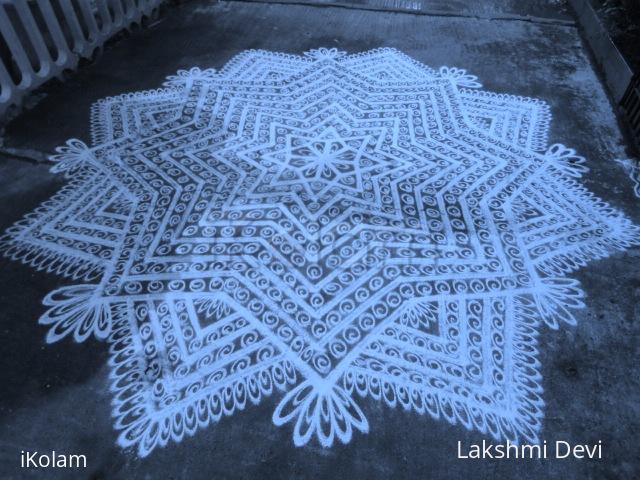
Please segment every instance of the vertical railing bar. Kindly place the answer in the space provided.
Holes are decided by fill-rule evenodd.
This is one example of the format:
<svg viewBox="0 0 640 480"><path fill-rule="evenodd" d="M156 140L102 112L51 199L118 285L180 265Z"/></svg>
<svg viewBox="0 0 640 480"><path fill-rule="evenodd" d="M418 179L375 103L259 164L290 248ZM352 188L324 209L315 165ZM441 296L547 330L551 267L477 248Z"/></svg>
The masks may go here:
<svg viewBox="0 0 640 480"><path fill-rule="evenodd" d="M38 0L38 4L52 39L57 49L57 57L54 59L55 63L62 67L69 67L75 65L77 62L77 56L74 55L63 33L62 28L56 15L51 5L51 0Z"/></svg>
<svg viewBox="0 0 640 480"><path fill-rule="evenodd" d="M24 26L29 39L35 51L39 61L39 67L37 72L34 72L39 76L46 76L51 71L51 67L53 62L48 50L41 32L36 23L32 13L27 3L20 2L16 2L14 6Z"/></svg>
<svg viewBox="0 0 640 480"><path fill-rule="evenodd" d="M87 38L86 40L80 24L70 0L59 0L59 2L64 14L65 20L71 31L74 41L73 51L82 56L85 55Z"/></svg>
<svg viewBox="0 0 640 480"><path fill-rule="evenodd" d="M0 4L0 32L4 37L8 47L10 50L14 60L21 71L22 79L18 86L30 86L35 73L32 68L31 63L24 49L24 47L13 27L5 9L4 5Z"/></svg>
<svg viewBox="0 0 640 480"><path fill-rule="evenodd" d="M107 0L96 0L97 7L102 23L101 29L103 35L108 35L112 32L113 24L113 20L108 9Z"/></svg>
<svg viewBox="0 0 640 480"><path fill-rule="evenodd" d="M8 104L10 101L18 92L17 86L13 80L3 61L0 61L0 104Z"/></svg>
<svg viewBox="0 0 640 480"><path fill-rule="evenodd" d="M113 8L115 13L114 24L116 29L122 28L125 24L125 16L122 5L120 0L111 0L111 4Z"/></svg>
<svg viewBox="0 0 640 480"><path fill-rule="evenodd" d="M101 33L97 25L94 14L88 2L80 2L79 6L87 25L89 32L89 37L88 41L91 43L97 43L101 38Z"/></svg>
<svg viewBox="0 0 640 480"><path fill-rule="evenodd" d="M122 0L125 2L126 8L126 12L125 16L128 22L126 23L128 23L132 22L136 20L136 13L137 15L136 7L133 1L134 0Z"/></svg>

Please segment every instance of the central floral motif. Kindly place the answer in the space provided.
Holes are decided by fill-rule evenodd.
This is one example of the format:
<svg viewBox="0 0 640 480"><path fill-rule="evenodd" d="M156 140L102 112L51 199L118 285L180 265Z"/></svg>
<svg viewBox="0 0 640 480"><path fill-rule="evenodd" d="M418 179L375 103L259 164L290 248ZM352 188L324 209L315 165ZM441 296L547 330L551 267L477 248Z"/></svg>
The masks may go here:
<svg viewBox="0 0 640 480"><path fill-rule="evenodd" d="M248 186L249 191L247 195L275 201L292 201L308 217L315 220L336 204L346 204L364 208L377 208L380 203L380 185L377 179L391 174L398 162L378 150L379 140L375 137L343 131L344 137L332 126L319 131L318 135L313 137L296 135L286 130L282 131L276 141L277 150L261 149L258 169L262 172L253 185Z"/></svg>
<svg viewBox="0 0 640 480"><path fill-rule="evenodd" d="M71 184L14 228L2 239L6 254L74 280L45 297L47 311L39 320L50 327L49 342L71 335L79 342L92 335L111 343L115 413L122 446L136 445L141 455L277 392L284 392L272 419L278 426L291 422L296 446L315 438L324 446L350 441L354 431L368 432L368 421L356 399L367 396L512 441L536 442L543 417L537 342L538 328L576 322L570 310L582 305L580 286L565 276L589 260L638 243L638 228L577 184L585 160L560 144L547 147L548 107L538 100L482 92L475 78L456 68L430 69L396 51L384 49L354 55L320 48L300 57L253 50L236 56L221 72L194 68L169 78L163 89L102 100L93 108L93 147L74 139L59 149L54 170L65 172Z"/></svg>
<svg viewBox="0 0 640 480"><path fill-rule="evenodd" d="M339 139L320 139L301 145L289 145L286 160L277 173L275 181L270 185L296 185L298 191L305 190L310 201L316 202L331 193L335 194L345 192L356 194L360 193L364 188L361 174L373 168L372 162L362 156L360 151L346 145Z"/></svg>

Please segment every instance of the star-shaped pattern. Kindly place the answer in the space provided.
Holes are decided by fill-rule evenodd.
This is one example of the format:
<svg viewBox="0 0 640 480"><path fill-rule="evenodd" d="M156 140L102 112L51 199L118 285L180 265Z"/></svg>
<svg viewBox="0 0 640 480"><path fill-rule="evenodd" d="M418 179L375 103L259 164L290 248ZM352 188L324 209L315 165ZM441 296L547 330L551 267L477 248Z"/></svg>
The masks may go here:
<svg viewBox="0 0 640 480"><path fill-rule="evenodd" d="M273 160L278 169L269 177L268 186L277 189L283 186L285 191L290 190L307 193L301 197L301 204L316 203L324 199L343 194L349 195L352 201L365 202L364 189L371 190L371 187L363 182L363 174L366 181L379 164L368 156L363 151L369 143L367 138L351 138L343 139L337 134L329 131L316 138L299 138L288 136L282 156L275 156ZM368 200L372 204L372 195Z"/></svg>
<svg viewBox="0 0 640 480"><path fill-rule="evenodd" d="M92 107L93 146L74 139L58 150L54 171L65 172L69 182L57 195L8 231L2 241L5 255L69 278L71 283L47 295L41 323L49 326L49 342L71 335L80 342L92 335L110 344L116 426L121 446L135 446L142 455L272 395L281 397L272 419L277 426L291 423L296 446L315 439L326 448L370 428L358 398L368 397L516 442L537 442L543 418L537 339L540 326L575 322L571 309L582 306L582 290L567 275L591 260L638 243L638 228L578 184L586 161L561 144L547 145L550 111L543 101L481 91L476 78L457 68L431 69L393 49L379 49L351 56L333 49L317 49L300 56L250 50L235 57L220 72L191 68L168 78L162 89L104 99Z"/></svg>

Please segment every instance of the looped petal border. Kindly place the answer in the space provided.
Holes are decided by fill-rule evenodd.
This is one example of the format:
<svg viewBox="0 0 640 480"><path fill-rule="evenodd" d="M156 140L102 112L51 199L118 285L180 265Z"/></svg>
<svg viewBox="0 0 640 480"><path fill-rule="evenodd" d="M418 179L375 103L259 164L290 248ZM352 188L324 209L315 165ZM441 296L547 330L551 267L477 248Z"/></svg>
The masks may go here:
<svg viewBox="0 0 640 480"><path fill-rule="evenodd" d="M367 433L369 428L365 415L349 394L337 385L313 385L308 379L290 391L279 404L273 414L273 421L278 427L294 420L294 444L299 447L308 443L314 434L322 447L331 447L336 439L343 443L347 443L351 440L353 431L357 430L363 433Z"/></svg>

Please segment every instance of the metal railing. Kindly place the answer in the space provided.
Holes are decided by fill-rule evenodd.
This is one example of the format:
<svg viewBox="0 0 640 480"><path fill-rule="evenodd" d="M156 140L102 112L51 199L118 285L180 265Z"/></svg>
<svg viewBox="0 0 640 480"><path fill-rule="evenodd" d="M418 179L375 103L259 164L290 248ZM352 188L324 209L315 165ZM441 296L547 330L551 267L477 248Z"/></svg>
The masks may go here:
<svg viewBox="0 0 640 480"><path fill-rule="evenodd" d="M61 75L63 71L76 68L81 58L88 58L110 38L122 30L141 23L142 19L149 16L165 0L0 0L0 120L4 118L10 107L21 105L25 95L53 77Z"/></svg>
<svg viewBox="0 0 640 480"><path fill-rule="evenodd" d="M640 152L640 74L636 74L634 78L630 83L628 88L620 104L622 108L629 126L636 147Z"/></svg>
<svg viewBox="0 0 640 480"><path fill-rule="evenodd" d="M589 0L568 0L575 12L579 23L583 30L585 39L591 50L598 65L602 68L606 85L616 103L620 102L628 87L633 76L633 71L610 37Z"/></svg>

